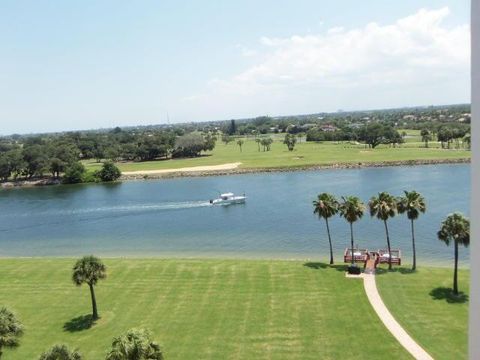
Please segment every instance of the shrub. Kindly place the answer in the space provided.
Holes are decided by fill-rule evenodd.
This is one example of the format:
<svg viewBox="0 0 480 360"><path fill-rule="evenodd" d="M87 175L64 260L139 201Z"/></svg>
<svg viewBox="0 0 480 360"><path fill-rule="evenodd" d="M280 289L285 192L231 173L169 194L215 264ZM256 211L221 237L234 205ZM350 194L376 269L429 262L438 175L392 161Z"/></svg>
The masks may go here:
<svg viewBox="0 0 480 360"><path fill-rule="evenodd" d="M114 181L118 179L121 175L121 171L118 168L113 162L109 161L108 161L103 164L103 165L101 170L97 172L97 175L100 180L105 182Z"/></svg>
<svg viewBox="0 0 480 360"><path fill-rule="evenodd" d="M64 183L69 184L80 183L83 181L83 177L85 172L85 167L78 161L71 164L66 167L62 181Z"/></svg>

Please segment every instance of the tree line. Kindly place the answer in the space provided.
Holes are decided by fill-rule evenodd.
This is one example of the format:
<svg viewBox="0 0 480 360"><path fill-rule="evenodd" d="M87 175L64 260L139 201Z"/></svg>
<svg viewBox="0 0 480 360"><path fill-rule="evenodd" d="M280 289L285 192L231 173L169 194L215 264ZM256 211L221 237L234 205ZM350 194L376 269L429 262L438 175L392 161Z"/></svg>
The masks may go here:
<svg viewBox="0 0 480 360"><path fill-rule="evenodd" d="M77 132L60 134L40 135L16 138L8 138L0 139L0 180L16 179L21 178L29 179L48 175L57 180L63 175L63 182L68 183L115 180L120 175L113 162L122 161L146 161L159 159L200 156L201 152L214 149L217 138L214 134L195 132L188 133L169 131L158 131L143 133L138 133L117 128L105 133L87 132ZM80 160L91 160L99 162L104 161L103 169L96 173L87 173Z"/></svg>

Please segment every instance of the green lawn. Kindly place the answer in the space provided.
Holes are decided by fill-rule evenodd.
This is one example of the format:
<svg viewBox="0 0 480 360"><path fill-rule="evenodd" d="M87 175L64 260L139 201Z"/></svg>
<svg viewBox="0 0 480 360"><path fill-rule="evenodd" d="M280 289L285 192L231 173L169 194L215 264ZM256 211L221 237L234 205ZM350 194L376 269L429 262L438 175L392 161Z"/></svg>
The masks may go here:
<svg viewBox="0 0 480 360"><path fill-rule="evenodd" d="M55 343L61 342L80 349L87 359L102 359L114 336L132 327L147 327L164 347L167 359L384 359L386 354L393 359L407 359L411 358L385 329L373 311L364 293L362 281L346 279L342 267L332 268L317 264L308 266L298 261L229 260L107 259L108 277L97 286L97 297L101 319L92 328L82 329L81 317L90 314L90 301L88 287L75 287L70 279L74 259L1 259L0 264L0 305L5 305L14 310L25 325L25 334L18 349L5 351L5 359L36 359L43 350ZM448 311L441 316L451 316ZM432 302L428 297L425 302Z"/></svg>
<svg viewBox="0 0 480 360"><path fill-rule="evenodd" d="M377 276L377 284L384 302L400 323L435 359L467 359L467 349L468 299L466 295L458 298L453 298L449 290L452 286L453 269L433 268L422 268L416 273L403 272L399 271ZM469 294L469 271L460 269L459 276L459 287L465 294Z"/></svg>
<svg viewBox="0 0 480 360"><path fill-rule="evenodd" d="M227 145L218 141L214 150L199 158L121 163L117 164L122 171L132 171L181 168L194 166L215 165L238 162L242 163L241 168L263 168L298 167L344 163L360 163L389 161L449 159L470 158L470 151L462 150L450 150L434 148L435 144L430 144L431 148L426 149L418 139L413 139L400 147L394 148L383 146L373 149L367 149L362 145L329 142L321 143L303 142L297 144L293 152L288 151L285 145L279 139L273 143L271 152L258 151L257 143L252 139L246 139L241 153L239 147L233 142ZM89 170L98 168L102 165L93 161L86 161L85 164Z"/></svg>

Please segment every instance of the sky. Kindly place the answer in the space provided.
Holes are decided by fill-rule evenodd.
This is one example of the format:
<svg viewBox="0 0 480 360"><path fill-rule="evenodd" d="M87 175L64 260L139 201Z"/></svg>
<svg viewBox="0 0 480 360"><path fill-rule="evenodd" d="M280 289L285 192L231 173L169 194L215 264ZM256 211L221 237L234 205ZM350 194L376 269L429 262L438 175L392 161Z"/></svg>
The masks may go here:
<svg viewBox="0 0 480 360"><path fill-rule="evenodd" d="M470 103L470 51L469 0L408 0L396 1L374 0L315 0L169 1L87 0L83 1L3 0L0 4L0 134L29 133L197 121L324 112L463 103Z"/></svg>

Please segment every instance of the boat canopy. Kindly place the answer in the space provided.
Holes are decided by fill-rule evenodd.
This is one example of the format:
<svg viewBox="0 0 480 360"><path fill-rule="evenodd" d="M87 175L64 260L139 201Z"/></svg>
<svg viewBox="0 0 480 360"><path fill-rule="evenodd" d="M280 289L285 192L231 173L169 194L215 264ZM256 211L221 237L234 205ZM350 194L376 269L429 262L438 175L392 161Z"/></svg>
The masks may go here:
<svg viewBox="0 0 480 360"><path fill-rule="evenodd" d="M233 197L234 195L234 194L230 192L228 193L224 193L220 195L222 199L223 198Z"/></svg>

